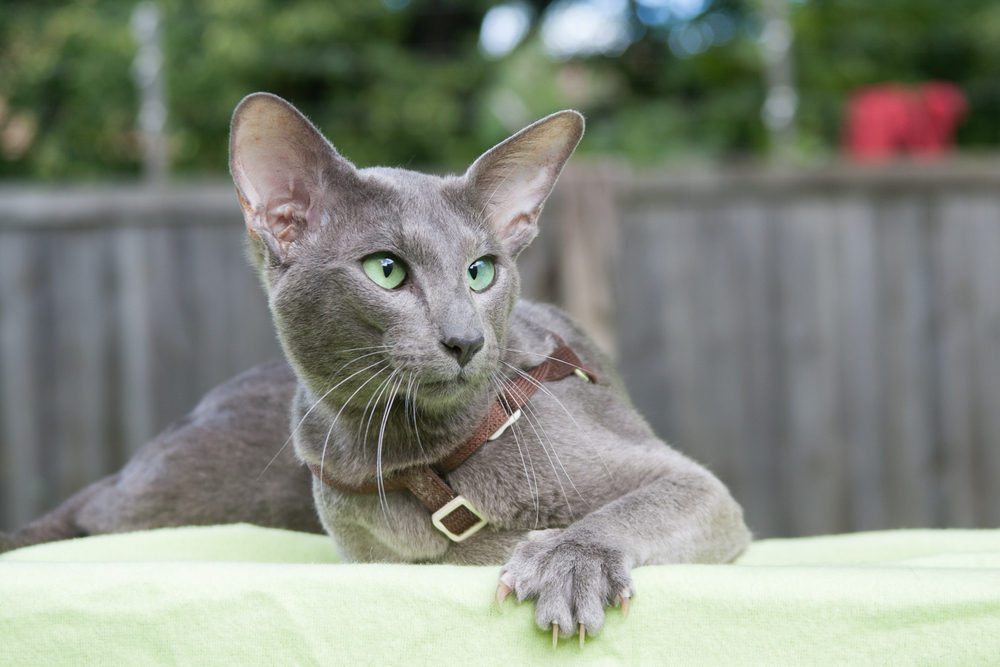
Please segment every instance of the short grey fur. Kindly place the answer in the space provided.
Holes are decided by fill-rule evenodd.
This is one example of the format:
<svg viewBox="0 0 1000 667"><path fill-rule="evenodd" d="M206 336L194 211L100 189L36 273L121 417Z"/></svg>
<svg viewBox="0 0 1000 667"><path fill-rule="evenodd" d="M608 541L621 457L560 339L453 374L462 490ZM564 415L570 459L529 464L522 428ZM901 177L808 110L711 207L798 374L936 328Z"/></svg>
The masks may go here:
<svg viewBox="0 0 1000 667"><path fill-rule="evenodd" d="M10 536L0 536L0 550L78 536L168 526L243 522L330 534L345 561L503 565L498 600L513 591L518 600L535 599L537 625L561 635L601 631L606 605L626 603L634 591L629 571L639 565L674 563L726 563L741 553L751 539L740 508L717 477L659 440L632 406L614 369L583 331L555 307L520 301L515 258L536 234L539 212L583 132L583 117L565 110L538 121L485 153L461 176L438 177L396 168L355 169L290 103L261 92L244 99L235 110L231 129L230 166L249 234L248 247L263 284L286 359L253 369L210 392L194 410L144 447L119 473L86 488L59 508ZM332 472L347 485L360 485L412 466L435 463L463 444L510 381L543 361L556 347L554 332L602 379L598 385L570 377L543 385L523 408L521 419L446 475L446 482L484 515L489 525L463 542L453 542L431 524L428 509L406 490L368 495L342 493L313 478L303 461ZM364 260L379 253L401 263L406 278L392 289L381 286L364 270ZM493 263L492 284L471 289L469 268L482 257Z"/></svg>

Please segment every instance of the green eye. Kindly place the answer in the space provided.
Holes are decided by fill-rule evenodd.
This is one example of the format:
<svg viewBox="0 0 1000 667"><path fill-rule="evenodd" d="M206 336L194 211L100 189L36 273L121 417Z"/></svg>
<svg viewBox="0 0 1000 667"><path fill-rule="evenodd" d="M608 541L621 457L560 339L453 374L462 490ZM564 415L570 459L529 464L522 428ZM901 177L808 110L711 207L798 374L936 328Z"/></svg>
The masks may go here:
<svg viewBox="0 0 1000 667"><path fill-rule="evenodd" d="M393 289L397 287L403 282L407 275L405 267L401 260L385 253L378 253L364 258L362 262L363 269L370 279L380 286L387 289Z"/></svg>
<svg viewBox="0 0 1000 667"><path fill-rule="evenodd" d="M488 257L481 257L471 264L468 269L468 278L470 287L475 291L481 291L490 286L493 282L495 274L495 267L492 259Z"/></svg>

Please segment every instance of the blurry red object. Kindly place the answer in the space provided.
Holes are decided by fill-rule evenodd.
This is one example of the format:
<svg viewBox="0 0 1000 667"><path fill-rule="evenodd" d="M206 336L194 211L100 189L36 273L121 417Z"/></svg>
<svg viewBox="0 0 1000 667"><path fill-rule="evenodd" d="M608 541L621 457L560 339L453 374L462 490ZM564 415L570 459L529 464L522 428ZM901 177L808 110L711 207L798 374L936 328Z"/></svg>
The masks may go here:
<svg viewBox="0 0 1000 667"><path fill-rule="evenodd" d="M849 100L844 137L845 148L852 157L861 161L885 161L903 153L922 158L939 157L953 147L955 132L969 110L967 100L960 88L949 82L937 81L925 83L915 89L892 84L864 88L853 94Z"/></svg>

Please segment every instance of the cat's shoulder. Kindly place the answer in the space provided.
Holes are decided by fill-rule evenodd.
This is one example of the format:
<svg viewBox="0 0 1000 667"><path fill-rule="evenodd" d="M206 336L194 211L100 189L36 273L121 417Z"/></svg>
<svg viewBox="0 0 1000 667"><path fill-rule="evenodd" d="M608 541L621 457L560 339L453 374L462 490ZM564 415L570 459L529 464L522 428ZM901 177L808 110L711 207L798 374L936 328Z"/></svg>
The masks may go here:
<svg viewBox="0 0 1000 667"><path fill-rule="evenodd" d="M237 410L258 407L263 403L273 404L284 409L289 404L297 386L297 378L286 360L282 359L275 359L252 368L215 387L206 394L195 408L195 414L210 413L222 410Z"/></svg>
<svg viewBox="0 0 1000 667"><path fill-rule="evenodd" d="M580 326L562 309L552 304L530 301L521 299L516 303L511 320L511 326L516 328L520 334L536 344L544 346L550 338L549 333L554 333L561 337L570 347L580 348L584 351L589 350L594 344Z"/></svg>
<svg viewBox="0 0 1000 667"><path fill-rule="evenodd" d="M551 334L556 334L579 356L582 361L604 379L603 383L624 394L624 389L613 363L608 356L573 318L558 306L521 299L516 304L510 322L510 331L515 334L520 341L521 348L539 354L550 354L557 344Z"/></svg>

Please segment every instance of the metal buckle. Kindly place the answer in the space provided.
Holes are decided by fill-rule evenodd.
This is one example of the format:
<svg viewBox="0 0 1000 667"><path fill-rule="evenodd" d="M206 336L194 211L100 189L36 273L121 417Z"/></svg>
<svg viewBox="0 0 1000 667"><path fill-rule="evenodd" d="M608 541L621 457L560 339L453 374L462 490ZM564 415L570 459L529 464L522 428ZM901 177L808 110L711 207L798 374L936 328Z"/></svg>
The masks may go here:
<svg viewBox="0 0 1000 667"><path fill-rule="evenodd" d="M451 540L455 542L460 542L466 539L475 533L487 524L487 520L461 495L458 495L441 508L432 514L432 522L435 527L446 535ZM460 535L456 535L449 530L443 525L442 520L444 518L461 506L465 507L474 515L479 518L478 522L465 531Z"/></svg>

